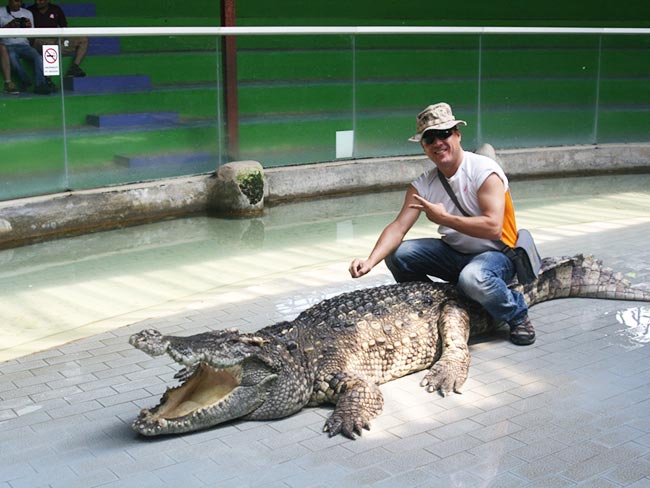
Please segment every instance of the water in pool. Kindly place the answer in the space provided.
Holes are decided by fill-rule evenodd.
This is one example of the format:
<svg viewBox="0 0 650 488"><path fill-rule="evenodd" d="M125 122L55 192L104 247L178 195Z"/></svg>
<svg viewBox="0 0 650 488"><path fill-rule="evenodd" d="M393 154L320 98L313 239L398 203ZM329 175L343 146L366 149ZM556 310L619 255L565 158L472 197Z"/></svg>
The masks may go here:
<svg viewBox="0 0 650 488"><path fill-rule="evenodd" d="M305 281L302 293L308 293L309 280L316 282L326 269L342 284L341 291L350 286L347 266L352 257L366 257L383 227L394 218L402 204L403 190L287 204L268 208L260 218L237 220L194 217L46 242L0 252L0 361L170 312L181 310L199 297L212 297L256 284L273 285L277 280L293 276ZM650 175L621 175L617 176L558 179L512 182L519 225L533 230L543 250L545 242L560 239L581 227L606 223L644 222L650 220ZM422 217L408 237L435 236L435 226ZM367 285L390 281L387 271L379 270ZM322 298L317 291L310 294L310 301ZM357 279L354 286L363 286Z"/></svg>

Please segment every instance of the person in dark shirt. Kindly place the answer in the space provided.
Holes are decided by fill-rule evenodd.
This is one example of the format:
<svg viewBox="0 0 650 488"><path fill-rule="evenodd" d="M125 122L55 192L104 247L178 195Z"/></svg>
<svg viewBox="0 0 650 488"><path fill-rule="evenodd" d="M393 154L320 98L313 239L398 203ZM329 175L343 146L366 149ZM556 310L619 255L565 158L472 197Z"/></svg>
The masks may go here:
<svg viewBox="0 0 650 488"><path fill-rule="evenodd" d="M49 3L49 0L35 0L35 3L27 8L32 12L34 19L34 26L38 28L45 28L68 27L67 20L63 10L59 6ZM88 49L88 38L84 37L64 39L62 43L62 54L74 54L73 62L64 76L71 77L83 77L87 74L81 69L80 65L87 53ZM33 47L42 53L42 45L59 43L56 38L37 38L33 40Z"/></svg>

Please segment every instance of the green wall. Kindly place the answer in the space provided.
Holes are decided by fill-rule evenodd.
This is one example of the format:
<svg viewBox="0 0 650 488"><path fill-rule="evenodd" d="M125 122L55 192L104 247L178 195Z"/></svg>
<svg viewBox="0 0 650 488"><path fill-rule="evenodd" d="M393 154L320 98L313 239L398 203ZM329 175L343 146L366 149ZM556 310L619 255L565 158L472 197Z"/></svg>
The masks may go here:
<svg viewBox="0 0 650 488"><path fill-rule="evenodd" d="M433 2L418 0L315 0L308 2L301 0L235 0L235 7L239 25L400 25L578 25L619 26L624 27L649 25L650 19L650 3L639 1L624 2L617 4L604 0L537 0L514 2L510 0L466 0L461 3L453 2ZM66 0L58 3L68 4L93 2L96 6L97 17L106 26L115 25L113 18L136 19L143 26L159 25L163 22L176 26L179 19L191 19L203 25L218 25L220 17L219 0L194 0L188 3L175 0Z"/></svg>
<svg viewBox="0 0 650 488"><path fill-rule="evenodd" d="M433 2L417 0L356 0L350 1L332 0L305 2L301 0L286 0L275 2L249 0L235 2L240 25L457 25L563 25L634 26L647 25L650 20L650 3L640 1L624 2L617 4L603 0L575 0L571 1L549 0L514 1L510 0L467 0L460 2Z"/></svg>

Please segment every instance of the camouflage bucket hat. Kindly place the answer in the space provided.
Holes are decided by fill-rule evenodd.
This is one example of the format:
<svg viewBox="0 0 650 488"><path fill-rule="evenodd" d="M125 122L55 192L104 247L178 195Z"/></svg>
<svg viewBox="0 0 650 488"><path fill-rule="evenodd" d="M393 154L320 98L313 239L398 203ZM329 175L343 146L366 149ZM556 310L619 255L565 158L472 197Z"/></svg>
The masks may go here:
<svg viewBox="0 0 650 488"><path fill-rule="evenodd" d="M460 125L468 125L464 120L456 120L452 112L450 105L446 103L438 103L427 107L416 116L416 134L412 137L408 141L419 142L424 132L431 129L436 130L445 130Z"/></svg>

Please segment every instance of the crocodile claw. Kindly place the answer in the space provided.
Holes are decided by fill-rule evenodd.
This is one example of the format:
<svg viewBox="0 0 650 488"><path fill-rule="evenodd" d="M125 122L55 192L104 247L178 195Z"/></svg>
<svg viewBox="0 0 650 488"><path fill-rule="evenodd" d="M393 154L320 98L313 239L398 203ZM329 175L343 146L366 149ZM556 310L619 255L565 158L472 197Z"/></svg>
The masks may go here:
<svg viewBox="0 0 650 488"><path fill-rule="evenodd" d="M420 382L420 386L424 387L428 393L432 393L438 390L443 397L452 392L461 393L461 388L467 379L468 373L468 369L465 365L452 361L447 361L442 359L433 365Z"/></svg>
<svg viewBox="0 0 650 488"><path fill-rule="evenodd" d="M323 429L324 432L328 432L329 438L339 434L340 434L352 440L355 440L357 436L362 436L363 429L370 430L370 422L360 417L355 418L345 417L334 412L327 420Z"/></svg>

